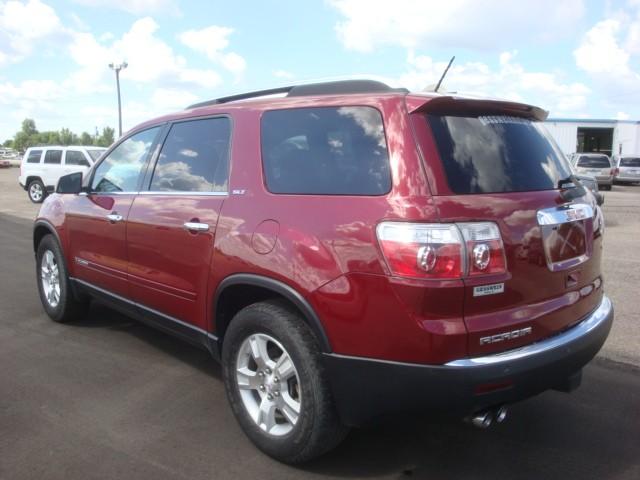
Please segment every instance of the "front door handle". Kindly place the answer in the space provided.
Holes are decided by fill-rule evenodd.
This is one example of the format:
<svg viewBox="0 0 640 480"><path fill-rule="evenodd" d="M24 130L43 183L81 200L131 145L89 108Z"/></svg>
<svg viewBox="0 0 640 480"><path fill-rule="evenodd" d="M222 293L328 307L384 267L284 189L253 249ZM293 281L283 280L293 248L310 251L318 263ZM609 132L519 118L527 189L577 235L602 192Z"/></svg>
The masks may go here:
<svg viewBox="0 0 640 480"><path fill-rule="evenodd" d="M183 225L186 230L193 232L205 232L209 230L209 225L205 223L193 222L185 222Z"/></svg>
<svg viewBox="0 0 640 480"><path fill-rule="evenodd" d="M105 217L112 223L121 222L124 218L123 216L114 212L114 213L109 214Z"/></svg>

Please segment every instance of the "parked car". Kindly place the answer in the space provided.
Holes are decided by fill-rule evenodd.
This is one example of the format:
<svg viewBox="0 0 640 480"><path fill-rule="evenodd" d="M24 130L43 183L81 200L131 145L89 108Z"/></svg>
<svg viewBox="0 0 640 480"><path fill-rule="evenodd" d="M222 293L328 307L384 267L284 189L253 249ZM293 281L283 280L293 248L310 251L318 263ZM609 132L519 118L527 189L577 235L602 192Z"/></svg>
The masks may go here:
<svg viewBox="0 0 640 480"><path fill-rule="evenodd" d="M596 200L575 178L541 123L547 112L531 105L429 93L414 94L373 81L347 81L295 86L216 99L139 125L115 143L88 173L65 175L41 208L33 233L39 294L45 311L56 322L83 319L90 298L97 297L131 316L206 349L220 361L230 406L247 436L266 453L289 464L305 461L334 448L350 428L383 414L411 411L456 413L482 428L505 419L508 405L549 389L570 391L579 386L582 368L601 349L613 321L613 306L603 290L601 263L604 221Z"/></svg>
<svg viewBox="0 0 640 480"><path fill-rule="evenodd" d="M106 149L101 147L87 146L46 146L42 147L32 147L27 149L22 159L18 180L21 187L26 190L30 200L35 203L39 203L43 201L46 195L54 190L59 178L64 175L76 172L87 172L89 168L100 156Z"/></svg>
<svg viewBox="0 0 640 480"><path fill-rule="evenodd" d="M579 153L572 156L573 164L578 174L591 176L595 178L599 186L606 190L611 190L613 184L613 180L615 172L615 168L612 164L610 159L607 155L599 153Z"/></svg>
<svg viewBox="0 0 640 480"><path fill-rule="evenodd" d="M640 182L640 155L625 155L614 157L614 164L617 168L614 181L618 183L627 183Z"/></svg>

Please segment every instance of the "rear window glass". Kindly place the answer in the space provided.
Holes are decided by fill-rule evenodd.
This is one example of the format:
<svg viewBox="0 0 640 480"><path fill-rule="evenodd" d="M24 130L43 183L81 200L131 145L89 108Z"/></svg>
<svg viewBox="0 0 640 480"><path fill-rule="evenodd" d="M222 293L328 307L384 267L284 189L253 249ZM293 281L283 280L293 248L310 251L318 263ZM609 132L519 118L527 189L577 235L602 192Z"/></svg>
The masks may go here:
<svg viewBox="0 0 640 480"><path fill-rule="evenodd" d="M39 163L41 158L42 150L32 150L34 151L30 151L27 159L27 163Z"/></svg>
<svg viewBox="0 0 640 480"><path fill-rule="evenodd" d="M557 189L560 180L567 178L571 173L570 168L564 157L542 125L526 119L506 116L482 116L478 117L427 115L451 190L458 194L488 193L545 190Z"/></svg>
<svg viewBox="0 0 640 480"><path fill-rule="evenodd" d="M388 152L381 115L378 110L371 107L317 107L271 111L265 112L262 118L261 141L266 183L268 190L274 193L297 194L359 195L382 195L390 191L391 181Z"/></svg>
<svg viewBox="0 0 640 480"><path fill-rule="evenodd" d="M45 152L44 163L47 164L59 164L61 163L62 155L62 151L60 150L49 150Z"/></svg>
<svg viewBox="0 0 640 480"><path fill-rule="evenodd" d="M68 165L89 166L89 163L82 152L73 150L67 150L65 157L65 164Z"/></svg>
<svg viewBox="0 0 640 480"><path fill-rule="evenodd" d="M640 158L621 158L620 161L620 167L640 167Z"/></svg>
<svg viewBox="0 0 640 480"><path fill-rule="evenodd" d="M578 161L577 166L581 167L592 168L608 168L611 166L608 157L603 155L597 156L590 156L582 155Z"/></svg>
<svg viewBox="0 0 640 480"><path fill-rule="evenodd" d="M220 117L176 123L172 126L161 150L150 187L150 191L209 192L226 192L228 180L229 162L229 148L231 128L230 121L227 117Z"/></svg>

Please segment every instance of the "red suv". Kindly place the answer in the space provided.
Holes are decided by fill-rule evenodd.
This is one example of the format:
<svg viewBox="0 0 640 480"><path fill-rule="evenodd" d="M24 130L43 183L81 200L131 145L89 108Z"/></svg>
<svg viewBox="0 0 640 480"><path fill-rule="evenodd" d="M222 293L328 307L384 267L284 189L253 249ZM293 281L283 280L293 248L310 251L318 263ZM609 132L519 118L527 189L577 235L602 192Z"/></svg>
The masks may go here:
<svg viewBox="0 0 640 480"><path fill-rule="evenodd" d="M425 93L415 94L371 81L346 81L288 87L217 99L141 124L115 143L87 174L75 173L62 178L39 212L33 236L40 296L46 313L60 323L84 316L90 298L96 298L129 315L204 348L222 362L229 402L243 430L260 449L283 462L300 462L327 452L344 438L348 428L379 415L401 411L445 411L467 416L482 427L504 419L506 405L549 389L571 391L580 383L581 368L600 350L613 322L612 304L604 294L601 267L604 221L593 195L572 174L567 161L540 123L547 112L525 104Z"/></svg>

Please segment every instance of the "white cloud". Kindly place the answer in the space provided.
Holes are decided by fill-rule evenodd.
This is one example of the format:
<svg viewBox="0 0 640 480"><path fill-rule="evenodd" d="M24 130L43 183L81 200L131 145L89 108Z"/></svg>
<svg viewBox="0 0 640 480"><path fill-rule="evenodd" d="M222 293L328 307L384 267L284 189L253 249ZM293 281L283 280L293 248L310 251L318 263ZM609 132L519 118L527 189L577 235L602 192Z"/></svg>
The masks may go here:
<svg viewBox="0 0 640 480"><path fill-rule="evenodd" d="M502 52L499 56L500 67L494 69L482 62L469 62L462 64L453 64L441 87L441 91L455 91L461 93L502 98L535 104L551 111L553 115L562 114L580 114L586 106L590 89L581 82L565 82L555 73L528 71L520 64L513 61L517 52ZM407 61L408 69L395 83L417 91L434 87L447 65L447 61L434 61L431 57L409 53Z"/></svg>
<svg viewBox="0 0 640 480"><path fill-rule="evenodd" d="M169 45L155 35L159 25L150 17L145 17L133 23L129 31L109 44L98 41L91 33L76 33L69 49L72 58L81 68L69 76L67 85L83 93L100 92L110 89L111 73L107 68L108 63L126 60L129 66L120 73L123 79L144 84L157 82L169 85L190 85L199 87L212 88L218 86L222 80L218 73L210 69L196 69L189 67L185 58L175 53Z"/></svg>
<svg viewBox="0 0 640 480"><path fill-rule="evenodd" d="M75 2L86 6L121 10L132 14L141 15L146 15L159 12L167 12L179 15L180 11L174 0L75 0Z"/></svg>
<svg viewBox="0 0 640 480"><path fill-rule="evenodd" d="M242 75L246 68L246 62L243 57L234 52L225 52L229 44L228 37L235 31L231 28L213 25L199 30L188 30L177 36L180 42L192 49L198 52L205 54L210 60L219 64L224 68L237 76Z"/></svg>
<svg viewBox="0 0 640 480"><path fill-rule="evenodd" d="M25 3L13 0L5 3L0 3L0 66L6 63L18 61L31 54L36 44L46 39L64 37L67 33L54 9L38 0L30 0Z"/></svg>
<svg viewBox="0 0 640 480"><path fill-rule="evenodd" d="M511 0L449 0L445 2L438 2L407 0L396 0L391 3L385 0L327 0L344 17L335 26L338 37L348 49L370 53L379 47L390 45L411 48L421 48L439 46L479 49L499 49L506 45L529 44L533 41L549 41L568 35L584 13L583 0L539 0L534 3L524 5L520 2Z"/></svg>
<svg viewBox="0 0 640 480"><path fill-rule="evenodd" d="M633 102L637 105L640 81L640 72L637 68L640 51L640 1L629 1L627 7L612 11L607 18L596 23L583 37L580 44L573 52L577 67L587 73L592 84L600 95L602 105L609 110L625 109L629 108L629 102Z"/></svg>
<svg viewBox="0 0 640 480"><path fill-rule="evenodd" d="M617 37L621 29L621 23L616 20L609 19L597 23L585 36L581 44L574 52L576 63L578 67L590 73L605 73L609 74L614 73L625 74L629 73L629 53L618 45Z"/></svg>
<svg viewBox="0 0 640 480"><path fill-rule="evenodd" d="M620 112L617 112L616 117L617 120L626 120L630 119L630 115L627 113L622 111L618 111Z"/></svg>
<svg viewBox="0 0 640 480"><path fill-rule="evenodd" d="M160 113L165 113L185 108L189 105L195 103L199 98L198 96L187 90L177 89L157 88L151 96L151 102L158 111Z"/></svg>

